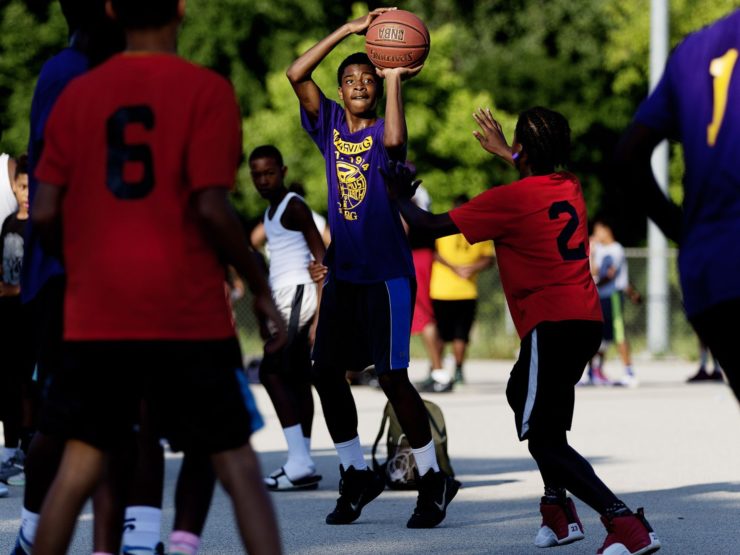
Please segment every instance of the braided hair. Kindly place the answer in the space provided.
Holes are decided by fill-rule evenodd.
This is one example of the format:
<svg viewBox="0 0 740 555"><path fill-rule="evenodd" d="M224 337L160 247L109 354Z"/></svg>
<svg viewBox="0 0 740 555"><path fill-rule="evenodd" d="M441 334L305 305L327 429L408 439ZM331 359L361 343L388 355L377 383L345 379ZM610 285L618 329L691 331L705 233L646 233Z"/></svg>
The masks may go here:
<svg viewBox="0 0 740 555"><path fill-rule="evenodd" d="M558 168L567 166L569 161L571 131L566 118L558 112L542 107L533 107L521 113L517 122L515 133L517 140L528 154L528 162L535 175L545 175L554 172Z"/></svg>

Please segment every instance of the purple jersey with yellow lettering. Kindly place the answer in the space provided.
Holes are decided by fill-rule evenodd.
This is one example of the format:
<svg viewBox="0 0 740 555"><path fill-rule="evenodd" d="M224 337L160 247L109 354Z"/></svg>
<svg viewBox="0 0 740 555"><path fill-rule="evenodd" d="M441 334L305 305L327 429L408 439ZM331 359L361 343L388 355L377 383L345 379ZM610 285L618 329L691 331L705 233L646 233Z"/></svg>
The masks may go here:
<svg viewBox="0 0 740 555"><path fill-rule="evenodd" d="M671 55L660 83L638 111L634 120L683 143L685 163L683 215L683 232L679 260L679 266L686 310L690 317L724 301L740 298L740 180L740 41L740 9L730 15L687 37Z"/></svg>
<svg viewBox="0 0 740 555"><path fill-rule="evenodd" d="M398 210L388 197L381 171L388 171L390 159L384 144L384 121L381 117L370 127L351 133L347 126L344 108L335 102L329 100L322 94L318 117L315 122L301 109L302 124L325 157L328 192L328 217L332 241L327 253L326 264L338 279L354 283L376 283L401 277L411 277L415 275L411 253Z"/></svg>

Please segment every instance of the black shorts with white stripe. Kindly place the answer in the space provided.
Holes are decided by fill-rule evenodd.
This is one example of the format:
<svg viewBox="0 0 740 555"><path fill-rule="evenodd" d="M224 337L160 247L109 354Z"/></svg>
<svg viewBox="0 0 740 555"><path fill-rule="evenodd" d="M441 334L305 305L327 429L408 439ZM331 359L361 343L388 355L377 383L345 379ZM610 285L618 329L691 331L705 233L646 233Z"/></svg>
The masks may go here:
<svg viewBox="0 0 740 555"><path fill-rule="evenodd" d="M511 373L507 387L507 399L515 414L518 437L523 441L532 433L543 434L570 430L573 414L575 396L574 387L581 377L588 361L594 356L600 346L603 326L601 321L574 321L542 322L523 338L519 357Z"/></svg>

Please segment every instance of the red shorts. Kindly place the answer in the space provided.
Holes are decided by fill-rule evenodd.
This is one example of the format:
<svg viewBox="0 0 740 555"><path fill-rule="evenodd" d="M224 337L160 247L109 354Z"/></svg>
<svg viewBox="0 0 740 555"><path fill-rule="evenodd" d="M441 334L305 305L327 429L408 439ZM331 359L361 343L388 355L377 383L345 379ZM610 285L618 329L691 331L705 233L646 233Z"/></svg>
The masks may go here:
<svg viewBox="0 0 740 555"><path fill-rule="evenodd" d="M431 249L414 249L412 253L416 274L417 287L415 305L411 331L412 335L420 334L427 325L435 322L433 309L430 297L430 287L431 271L434 258L434 251Z"/></svg>

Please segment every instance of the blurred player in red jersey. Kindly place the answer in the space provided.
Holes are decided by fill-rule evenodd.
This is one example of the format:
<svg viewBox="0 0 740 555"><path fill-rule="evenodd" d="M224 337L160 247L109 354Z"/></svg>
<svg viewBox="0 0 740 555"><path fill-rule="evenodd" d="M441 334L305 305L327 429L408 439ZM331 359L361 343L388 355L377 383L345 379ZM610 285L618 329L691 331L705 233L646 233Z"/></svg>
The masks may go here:
<svg viewBox="0 0 740 555"><path fill-rule="evenodd" d="M586 207L579 182L573 174L557 170L567 165L570 147L570 129L566 119L559 113L538 106L522 113L519 119L511 148L490 111L479 110L474 116L481 130L474 133L483 148L514 166L521 173L518 181L489 189L469 202L445 214L435 215L422 211L410 200L414 187L408 170L398 164L387 180L391 195L397 197L404 218L410 226L440 237L462 233L471 244L494 239L502 284L522 344L519 359L513 368L507 388L507 398L514 411L519 439L528 441L528 447L541 472L546 491L540 505L543 521L534 543L540 547L551 547L578 541L585 535L568 490L601 514L608 533L599 554L645 554L657 551L661 545L639 509L635 515L597 476L588 462L568 444L566 432L570 429L574 405L574 389L588 360L595 354L601 341L602 319L598 295L590 273Z"/></svg>
<svg viewBox="0 0 740 555"><path fill-rule="evenodd" d="M181 451L209 454L217 475L231 497L244 544L250 553L275 554L281 551L275 518L249 438L257 417L252 413L237 340L223 286L227 261L249 281L260 321L276 330L268 350L285 344L285 328L227 197L241 157L240 113L230 84L218 76L176 56L176 37L185 9L185 0L109 0L107 9L126 28L127 50L70 84L56 103L47 125L44 152L36 174L40 182L31 217L50 247L61 238L67 274L64 321L65 353L62 369L51 378L43 420L68 438L58 474L43 506L34 553L41 555L66 551L81 506L99 481L107 452L132 434L141 398L149 400L159 432Z"/></svg>

